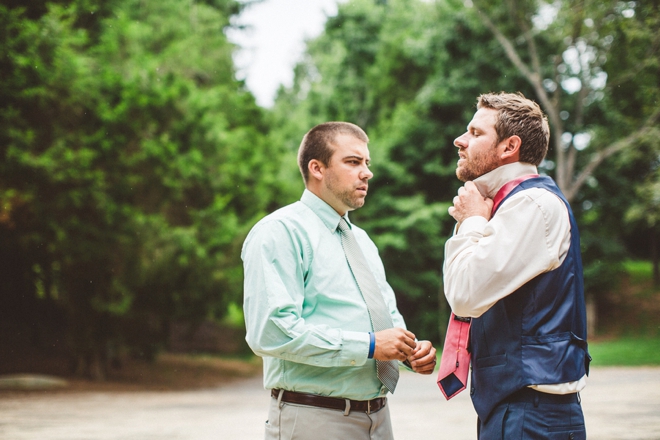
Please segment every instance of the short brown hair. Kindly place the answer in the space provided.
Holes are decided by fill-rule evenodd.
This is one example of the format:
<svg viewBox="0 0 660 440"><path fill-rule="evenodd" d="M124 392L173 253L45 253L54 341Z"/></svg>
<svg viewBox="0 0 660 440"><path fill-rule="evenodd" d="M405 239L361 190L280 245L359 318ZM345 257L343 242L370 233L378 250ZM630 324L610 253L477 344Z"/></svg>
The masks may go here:
<svg viewBox="0 0 660 440"><path fill-rule="evenodd" d="M486 108L498 111L495 127L498 138L497 143L509 137L516 135L522 139L519 161L538 166L544 159L548 151L550 134L548 121L546 116L537 103L524 97L520 92L514 94L502 92L498 94L491 93L480 95L477 102L477 109Z"/></svg>
<svg viewBox="0 0 660 440"><path fill-rule="evenodd" d="M315 159L327 166L334 152L332 145L338 135L347 135L352 136L366 143L369 142L368 136L361 128L354 124L347 122L325 122L314 127L306 133L302 140L298 154L298 164L305 183L307 183L309 176L309 172L308 165L311 160Z"/></svg>

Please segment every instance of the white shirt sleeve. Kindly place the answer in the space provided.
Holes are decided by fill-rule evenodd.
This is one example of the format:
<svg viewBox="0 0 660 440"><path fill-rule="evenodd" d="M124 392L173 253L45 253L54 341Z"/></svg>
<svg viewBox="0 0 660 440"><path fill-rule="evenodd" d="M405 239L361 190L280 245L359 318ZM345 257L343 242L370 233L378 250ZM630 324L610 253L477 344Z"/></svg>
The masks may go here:
<svg viewBox="0 0 660 440"><path fill-rule="evenodd" d="M454 313L459 316L470 317L479 317L497 302L540 274L557 268L563 260L570 246L570 223L566 206L555 194L540 188L532 188L518 192L505 201L490 221L476 216L465 219L452 237L446 242L443 274L445 295Z"/></svg>

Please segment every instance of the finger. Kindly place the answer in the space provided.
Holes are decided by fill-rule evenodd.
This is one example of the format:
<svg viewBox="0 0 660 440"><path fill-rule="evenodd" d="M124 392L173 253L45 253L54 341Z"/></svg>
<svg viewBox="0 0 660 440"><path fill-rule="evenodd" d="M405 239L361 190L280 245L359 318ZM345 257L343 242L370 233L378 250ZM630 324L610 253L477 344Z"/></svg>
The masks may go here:
<svg viewBox="0 0 660 440"><path fill-rule="evenodd" d="M394 352L391 359L393 360L397 360L403 362L405 359L406 355L401 351Z"/></svg>
<svg viewBox="0 0 660 440"><path fill-rule="evenodd" d="M424 367L420 367L416 370L413 370L416 372L420 374L431 374L435 369L436 364L435 363L431 363L433 364L422 366Z"/></svg>
<svg viewBox="0 0 660 440"><path fill-rule="evenodd" d="M428 356L429 351L427 350L421 349L417 349L415 350L414 350L409 358L409 361L417 361L424 358L424 357Z"/></svg>
<svg viewBox="0 0 660 440"><path fill-rule="evenodd" d="M411 361L419 359L427 355L430 351L432 347L432 345L426 341L422 341L418 342L409 359Z"/></svg>
<svg viewBox="0 0 660 440"><path fill-rule="evenodd" d="M410 356L415 348L416 344L417 343L413 340L406 340L402 346L400 350L405 351L407 356Z"/></svg>
<svg viewBox="0 0 660 440"><path fill-rule="evenodd" d="M420 364L413 366L413 371L420 373L429 372L433 371L433 369L435 369L436 364L434 363L430 363L428 364Z"/></svg>
<svg viewBox="0 0 660 440"><path fill-rule="evenodd" d="M434 352L426 356L411 362L411 365L416 365L420 367L427 365L435 364L437 362L437 358Z"/></svg>
<svg viewBox="0 0 660 440"><path fill-rule="evenodd" d="M404 333L410 338L414 340L416 336L415 335L415 334L408 330L404 330Z"/></svg>
<svg viewBox="0 0 660 440"><path fill-rule="evenodd" d="M409 330L399 327L392 328L395 332L397 339L406 342L407 345L410 345L408 341L412 340L414 342L416 335Z"/></svg>
<svg viewBox="0 0 660 440"><path fill-rule="evenodd" d="M423 365L435 362L436 358L435 353L430 353L426 355L412 360L411 359L411 364L422 365Z"/></svg>
<svg viewBox="0 0 660 440"><path fill-rule="evenodd" d="M436 363L435 359L434 359L429 362L423 363L419 361L410 364L412 365L413 371L424 374L427 374L431 372L435 369Z"/></svg>
<svg viewBox="0 0 660 440"><path fill-rule="evenodd" d="M429 343L429 347L427 347L410 356L409 360L412 362L417 362L421 364L433 361L436 357L436 351Z"/></svg>
<svg viewBox="0 0 660 440"><path fill-rule="evenodd" d="M412 353L413 347L404 344L404 345L399 348L399 352L404 354L402 355L406 356L401 360L406 360Z"/></svg>

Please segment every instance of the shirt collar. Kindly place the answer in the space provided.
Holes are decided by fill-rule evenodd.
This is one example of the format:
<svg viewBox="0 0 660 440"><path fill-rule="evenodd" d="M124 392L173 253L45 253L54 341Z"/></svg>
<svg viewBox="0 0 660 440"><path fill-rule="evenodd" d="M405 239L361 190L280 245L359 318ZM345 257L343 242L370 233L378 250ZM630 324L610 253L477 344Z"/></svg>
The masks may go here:
<svg viewBox="0 0 660 440"><path fill-rule="evenodd" d="M503 165L490 172L483 175L473 181L482 195L492 199L497 193L500 188L508 182L522 176L530 174L537 174L538 172L536 166L528 163L519 162Z"/></svg>
<svg viewBox="0 0 660 440"><path fill-rule="evenodd" d="M323 222L329 230L333 232L337 230L341 217L331 206L309 190L305 189L300 200L304 204L312 210ZM344 216L344 217L351 228L353 228L348 218L348 212Z"/></svg>

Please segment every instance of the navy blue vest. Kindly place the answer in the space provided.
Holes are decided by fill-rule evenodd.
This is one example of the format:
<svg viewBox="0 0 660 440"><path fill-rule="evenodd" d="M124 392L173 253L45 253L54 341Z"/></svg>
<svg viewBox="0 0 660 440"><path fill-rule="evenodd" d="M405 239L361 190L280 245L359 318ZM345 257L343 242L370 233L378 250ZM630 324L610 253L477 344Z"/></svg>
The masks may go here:
<svg viewBox="0 0 660 440"><path fill-rule="evenodd" d="M571 241L568 253L561 265L553 271L542 274L531 280L516 291L499 301L480 317L472 319L470 344L472 362L471 395L475 409L481 421L486 421L495 406L511 394L526 386L534 384L556 384L576 381L588 373L590 359L586 339L586 312L583 288L583 274L580 250L579 232L570 206L552 179L545 177L535 177L522 182L503 200L524 189L535 187L547 190L557 195L565 204L569 214L571 229Z"/></svg>

